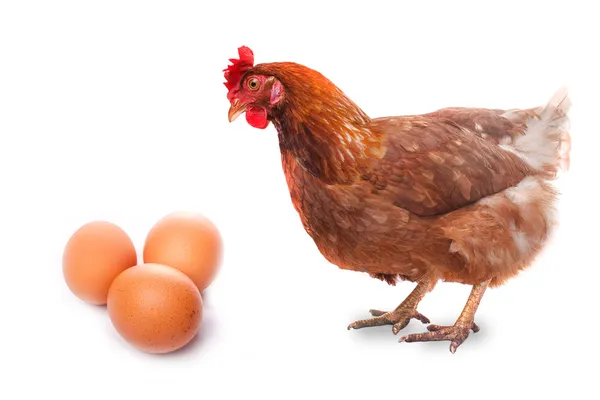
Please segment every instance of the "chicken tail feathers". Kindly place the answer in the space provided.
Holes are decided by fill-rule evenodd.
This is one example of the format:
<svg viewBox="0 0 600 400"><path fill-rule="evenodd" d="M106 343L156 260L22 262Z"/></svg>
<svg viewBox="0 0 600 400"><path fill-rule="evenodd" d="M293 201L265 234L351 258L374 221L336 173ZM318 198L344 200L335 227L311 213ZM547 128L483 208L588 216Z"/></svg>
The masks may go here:
<svg viewBox="0 0 600 400"><path fill-rule="evenodd" d="M549 179L555 179L561 170L568 171L570 164L570 156L571 142L569 113L571 106L571 102L567 88L563 87L557 91L545 105L534 109L529 113L529 118L526 122L523 134L515 137L510 143L501 145L504 149L516 154L542 175ZM518 111L511 110L506 112L504 116L509 119L516 113L523 115Z"/></svg>

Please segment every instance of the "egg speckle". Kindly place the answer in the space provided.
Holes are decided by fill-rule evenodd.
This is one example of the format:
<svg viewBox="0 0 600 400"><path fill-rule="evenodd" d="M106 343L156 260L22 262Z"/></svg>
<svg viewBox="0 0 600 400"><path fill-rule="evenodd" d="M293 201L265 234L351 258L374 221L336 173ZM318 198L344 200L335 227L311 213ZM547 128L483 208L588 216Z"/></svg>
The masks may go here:
<svg viewBox="0 0 600 400"><path fill-rule="evenodd" d="M189 343L200 329L202 319L203 305L200 293L191 279L181 271L161 264L145 263L128 269L117 277L110 288L108 296L108 310L110 319L117 332L129 343L140 350L151 353L167 353L178 349Z"/></svg>

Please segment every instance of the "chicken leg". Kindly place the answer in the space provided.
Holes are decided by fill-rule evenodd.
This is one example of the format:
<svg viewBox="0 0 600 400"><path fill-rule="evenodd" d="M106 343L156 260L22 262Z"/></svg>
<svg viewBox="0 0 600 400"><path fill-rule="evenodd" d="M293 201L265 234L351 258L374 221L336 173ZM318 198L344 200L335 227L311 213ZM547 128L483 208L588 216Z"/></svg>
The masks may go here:
<svg viewBox="0 0 600 400"><path fill-rule="evenodd" d="M398 341L403 342L436 341L447 340L451 340L450 349L451 353L455 353L457 349L466 339L469 335L471 330L475 333L479 331L479 327L474 322L474 316L485 291L489 284L490 280L484 282L474 285L466 304L463 310L453 326L441 326L432 324L427 327L429 332L415 334L411 334L401 337Z"/></svg>
<svg viewBox="0 0 600 400"><path fill-rule="evenodd" d="M427 293L432 290L435 284L428 281L421 281L402 303L392 311L388 312L377 310L369 310L374 317L369 319L355 321L348 326L348 330L369 327L385 325L393 325L392 330L395 335L402 329L407 326L411 319L416 319L425 324L430 323L430 320L416 310L417 306L425 295Z"/></svg>

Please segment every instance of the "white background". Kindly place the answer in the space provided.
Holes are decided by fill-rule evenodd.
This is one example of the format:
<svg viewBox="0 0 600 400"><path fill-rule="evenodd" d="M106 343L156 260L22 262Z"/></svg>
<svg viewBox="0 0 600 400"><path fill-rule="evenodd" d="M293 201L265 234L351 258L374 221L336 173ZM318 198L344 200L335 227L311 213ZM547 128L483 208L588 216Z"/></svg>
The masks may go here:
<svg viewBox="0 0 600 400"><path fill-rule="evenodd" d="M415 2L361 2L361 6L257 1L196 2L170 1L14 1L0 4L0 399L46 398L54 394L63 399L190 398L391 398L429 396L501 398L552 395L577 397L598 389L593 375L598 353L598 200L598 107L597 14L573 1L534 4L530 2L432 5ZM243 118L230 125L222 70L241 44L251 46L258 62L293 60L317 69L329 77L373 117L424 112L451 105L509 108L541 105L564 83L572 89L572 170L557 183L564 194L560 205L562 225L553 243L529 271L485 295L476 319L481 328L452 355L448 350L449 342L400 344L389 326L347 332L347 323L366 316L369 308L393 309L413 288L408 282L394 288L355 272L342 271L325 261L303 229L293 209L281 169L275 129L260 131L249 127ZM145 355L126 344L113 330L104 308L85 305L68 291L61 273L62 248L70 235L82 224L93 219L107 219L125 228L140 249L147 231L157 219L174 210L199 211L214 220L224 236L225 258L218 278L206 293L203 326L199 338L184 350L164 356ZM451 324L465 303L470 287L441 283L422 303L419 310L437 324ZM403 332L421 332L425 326L413 321Z"/></svg>

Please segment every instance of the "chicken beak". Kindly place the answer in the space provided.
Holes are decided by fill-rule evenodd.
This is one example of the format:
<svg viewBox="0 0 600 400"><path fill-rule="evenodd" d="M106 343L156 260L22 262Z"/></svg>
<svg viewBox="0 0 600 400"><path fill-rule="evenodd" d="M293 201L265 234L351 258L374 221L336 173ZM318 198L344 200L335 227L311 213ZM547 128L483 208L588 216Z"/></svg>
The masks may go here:
<svg viewBox="0 0 600 400"><path fill-rule="evenodd" d="M246 111L247 105L247 104L242 102L238 99L236 97L231 104L228 114L228 118L229 122L233 122L238 116Z"/></svg>

